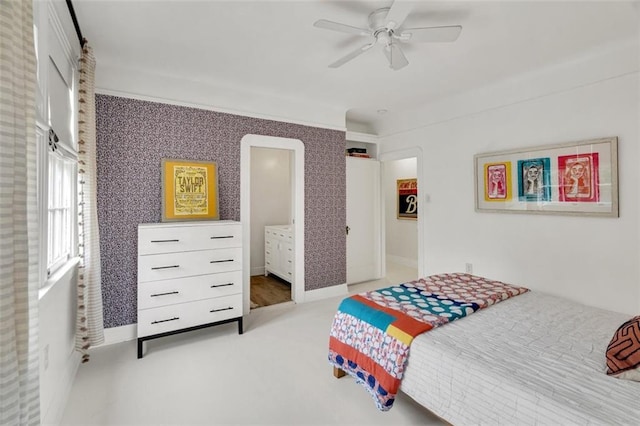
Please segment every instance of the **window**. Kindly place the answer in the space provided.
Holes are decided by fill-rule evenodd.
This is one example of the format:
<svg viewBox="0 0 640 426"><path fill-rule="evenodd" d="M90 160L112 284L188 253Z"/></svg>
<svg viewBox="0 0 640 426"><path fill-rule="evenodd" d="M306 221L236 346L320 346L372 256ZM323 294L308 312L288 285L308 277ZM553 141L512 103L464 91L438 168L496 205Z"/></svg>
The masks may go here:
<svg viewBox="0 0 640 426"><path fill-rule="evenodd" d="M47 214L47 279L76 254L76 230L77 222L75 213L77 200L77 160L74 117L76 116L75 109L74 79L72 74L64 78L54 58L50 56L48 85L49 89L49 118L50 128L48 138L46 184L47 192L46 196ZM70 68L67 72L74 72L74 68Z"/></svg>
<svg viewBox="0 0 640 426"><path fill-rule="evenodd" d="M49 276L68 261L75 253L74 247L75 235L75 195L76 161L56 152L49 151L48 156L48 215L47 226L48 230L47 261L47 276Z"/></svg>
<svg viewBox="0 0 640 426"><path fill-rule="evenodd" d="M34 9L34 38L38 64L38 90L36 116L39 151L39 194L41 233L41 286L48 285L53 274L77 254L77 213L78 209L77 180L78 164L77 155L77 111L78 58L79 53L66 34L54 8L43 6Z"/></svg>

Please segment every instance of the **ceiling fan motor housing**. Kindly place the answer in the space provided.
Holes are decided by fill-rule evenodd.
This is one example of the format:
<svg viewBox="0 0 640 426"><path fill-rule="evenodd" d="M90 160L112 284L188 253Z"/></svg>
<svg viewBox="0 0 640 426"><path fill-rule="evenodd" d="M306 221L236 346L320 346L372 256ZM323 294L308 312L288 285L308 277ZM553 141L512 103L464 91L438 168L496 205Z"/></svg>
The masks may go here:
<svg viewBox="0 0 640 426"><path fill-rule="evenodd" d="M388 29L386 25L387 25L386 18L390 9L389 7L385 7L376 10L370 13L368 19L369 23L369 27L372 31L377 43L384 46L388 46L392 42L393 34L394 33L393 29Z"/></svg>

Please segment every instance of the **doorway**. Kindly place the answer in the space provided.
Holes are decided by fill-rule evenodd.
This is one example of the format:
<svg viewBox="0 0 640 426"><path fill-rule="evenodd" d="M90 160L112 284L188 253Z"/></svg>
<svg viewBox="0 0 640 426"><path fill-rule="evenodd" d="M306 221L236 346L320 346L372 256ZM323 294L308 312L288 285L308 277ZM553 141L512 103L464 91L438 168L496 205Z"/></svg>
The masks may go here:
<svg viewBox="0 0 640 426"><path fill-rule="evenodd" d="M256 203L252 194L252 148L265 148L278 151L279 156L283 154L289 157L290 194L289 221L292 234L291 253L292 266L290 278L290 298L297 303L303 302L304 296L304 146L301 140L259 135L245 135L241 141L241 208L240 215L243 232L243 311L249 314L251 307L251 299L252 253L264 252L264 244L252 243L252 234L265 233L264 224L253 223L252 216L252 201ZM260 272L253 268L253 273Z"/></svg>
<svg viewBox="0 0 640 426"><path fill-rule="evenodd" d="M291 150L257 147L250 147L250 233L250 308L252 309L291 301L291 276L293 272L292 245L293 236L291 232L292 216L292 175L291 159L293 155ZM280 234L287 230L286 241Z"/></svg>
<svg viewBox="0 0 640 426"><path fill-rule="evenodd" d="M383 275L390 281L405 282L410 275L416 278L425 276L426 270L424 259L424 215L427 199L424 184L420 179L423 167L422 150L418 148L411 148L402 150L386 152L379 155L379 159L382 165L381 182L381 207L383 220L381 224L382 240L381 250ZM418 184L418 214L416 220L399 219L397 209L397 179L417 178Z"/></svg>
<svg viewBox="0 0 640 426"><path fill-rule="evenodd" d="M417 218L412 217L415 213L419 213L417 200L407 205L398 202L399 192L398 186L399 182L406 186L413 179L417 179L417 157L411 157L402 159L385 161L381 164L383 169L381 185L384 196L384 222L385 243L384 247L386 263L386 275L388 280L392 282L404 282L409 277L418 278L418 239Z"/></svg>

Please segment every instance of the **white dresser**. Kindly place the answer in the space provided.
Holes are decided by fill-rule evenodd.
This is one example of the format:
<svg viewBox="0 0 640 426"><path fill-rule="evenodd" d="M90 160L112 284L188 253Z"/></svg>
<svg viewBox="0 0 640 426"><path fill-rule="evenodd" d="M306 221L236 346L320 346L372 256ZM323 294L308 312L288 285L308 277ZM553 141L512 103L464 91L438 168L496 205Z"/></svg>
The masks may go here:
<svg viewBox="0 0 640 426"><path fill-rule="evenodd" d="M138 359L143 357L143 341L197 329L237 321L239 333L243 332L242 318L243 312L242 247L241 223L232 221L210 221L206 222L183 222L144 224L138 225Z"/></svg>
<svg viewBox="0 0 640 426"><path fill-rule="evenodd" d="M265 275L271 273L289 282L292 281L294 269L294 259L293 246L294 238L292 225L274 225L272 226L265 226Z"/></svg>

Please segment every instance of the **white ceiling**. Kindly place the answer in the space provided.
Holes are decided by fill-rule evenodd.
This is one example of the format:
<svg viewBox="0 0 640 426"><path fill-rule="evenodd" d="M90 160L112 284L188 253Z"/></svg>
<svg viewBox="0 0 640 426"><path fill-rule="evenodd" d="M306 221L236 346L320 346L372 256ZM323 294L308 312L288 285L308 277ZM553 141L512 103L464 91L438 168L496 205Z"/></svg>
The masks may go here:
<svg viewBox="0 0 640 426"><path fill-rule="evenodd" d="M638 3L615 1L411 1L413 10L404 27L463 25L463 31L455 43L409 45L403 48L410 64L397 72L390 69L378 45L340 68L330 69L327 65L367 42L368 38L314 28L313 23L320 18L366 28L368 14L377 8L391 5L391 1L185 1L118 1L72 0L83 33L93 47L98 62L97 87L101 87L100 70L137 70L147 75L156 74L248 95L301 101L348 111L351 122L368 122L377 118L376 110L385 109L396 113L461 92L489 85L501 80L578 57L594 49L638 36ZM103 78L105 89L122 91L112 79ZM157 93L138 93L152 98ZM212 100L211 105L226 108Z"/></svg>

